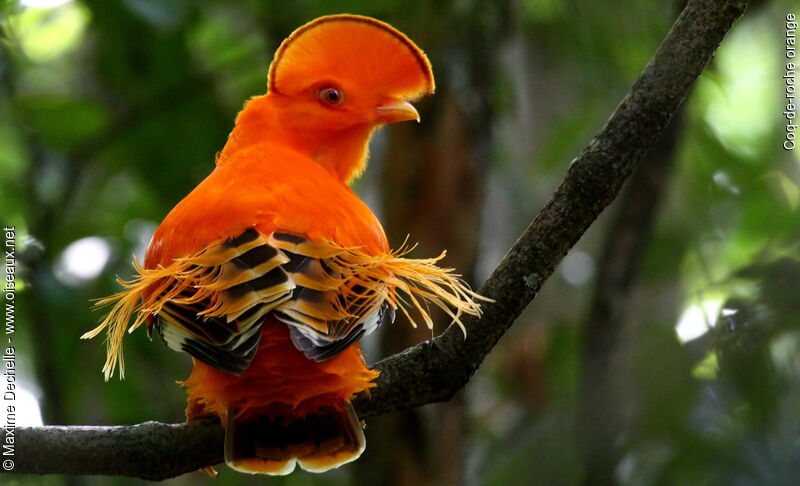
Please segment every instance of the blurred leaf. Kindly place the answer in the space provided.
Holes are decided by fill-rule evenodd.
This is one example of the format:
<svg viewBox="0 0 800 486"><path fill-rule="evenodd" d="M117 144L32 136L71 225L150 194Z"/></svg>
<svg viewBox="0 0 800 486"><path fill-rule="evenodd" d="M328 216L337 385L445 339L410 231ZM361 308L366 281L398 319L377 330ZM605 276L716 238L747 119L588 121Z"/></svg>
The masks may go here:
<svg viewBox="0 0 800 486"><path fill-rule="evenodd" d="M86 10L77 2L69 2L57 8L24 8L16 18L13 24L21 43L24 54L34 62L45 62L64 54L64 52L73 48L80 42L83 31L89 19Z"/></svg>
<svg viewBox="0 0 800 486"><path fill-rule="evenodd" d="M21 140L16 127L12 124L7 110L0 106L0 112L4 115L0 119L0 169L0 181L5 182L4 186L8 187L14 179L20 177L27 165L27 160L24 146Z"/></svg>
<svg viewBox="0 0 800 486"><path fill-rule="evenodd" d="M75 99L56 95L43 95L17 99L17 107L20 119L47 143L59 148L72 148L99 134L108 122L108 116L104 108L97 104L86 100Z"/></svg>
<svg viewBox="0 0 800 486"><path fill-rule="evenodd" d="M796 211L800 202L800 189L797 184L782 171L775 170L766 173L763 177L768 180L772 179L776 181L779 187L786 199L786 202L791 210L792 211Z"/></svg>

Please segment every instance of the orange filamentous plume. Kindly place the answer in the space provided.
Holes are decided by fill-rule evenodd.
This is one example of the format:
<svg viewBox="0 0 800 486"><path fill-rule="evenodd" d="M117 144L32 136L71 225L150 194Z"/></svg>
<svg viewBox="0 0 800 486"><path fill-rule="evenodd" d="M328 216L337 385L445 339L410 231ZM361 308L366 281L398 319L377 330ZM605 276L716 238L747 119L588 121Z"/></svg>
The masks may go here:
<svg viewBox="0 0 800 486"><path fill-rule="evenodd" d="M479 301L488 300L475 293L451 270L436 265L446 255L425 259L408 259L408 245L392 252L378 219L347 185L365 169L369 138L381 125L420 118L410 102L436 89L431 67L424 53L406 36L382 21L355 15L335 15L317 19L296 30L279 48L269 70L267 94L247 101L212 173L168 214L153 236L143 265L133 261L137 276L129 282L120 281L124 290L97 303L112 306L104 320L83 338L107 332L107 359L103 368L107 380L118 369L122 378L125 369L122 351L123 336L146 323L170 348L192 355L194 367L190 377L182 383L188 391L187 420L214 415L226 426L225 461L232 468L250 473L287 474L297 466L319 473L357 459L365 447L364 433L349 400L373 387L378 373L365 366L358 339L394 317L396 309L432 329L429 304L443 309L466 333L460 316L481 314Z"/></svg>
<svg viewBox="0 0 800 486"><path fill-rule="evenodd" d="M434 258L422 259L403 258L413 249L404 243L399 249L384 255L371 256L360 252L354 248L346 248L330 243L314 246L315 253L324 255L325 265L338 277L317 285L344 289L345 295L367 300L358 309L346 308L340 300L331 303L335 315L341 319L360 316L385 300L393 310L400 309L415 328L416 320L406 308L411 306L430 330L434 327L428 309L420 301L430 302L446 312L466 335L466 330L460 320L460 314L480 315L480 306L474 300L488 300L474 292L449 269L439 267L435 264L445 256L445 252ZM242 276L231 277L226 275L224 263L233 258L231 253L217 251L222 245L217 243L192 256L175 260L167 268L146 269L134 260L137 277L131 281L117 280L126 290L97 301L97 307L113 305L111 310L96 328L82 335L82 339L91 339L107 328L107 361L103 369L106 379L110 378L117 366L124 378L124 364L122 346L126 328L130 333L144 323L147 317L162 314L165 305L171 302L182 304L208 303L198 315L208 318L226 317L232 313L222 291L242 282ZM280 309L285 300L281 300L269 309ZM269 237L263 239L277 246L282 244ZM355 286L363 288L361 292L352 291ZM240 315L242 309L234 309Z"/></svg>

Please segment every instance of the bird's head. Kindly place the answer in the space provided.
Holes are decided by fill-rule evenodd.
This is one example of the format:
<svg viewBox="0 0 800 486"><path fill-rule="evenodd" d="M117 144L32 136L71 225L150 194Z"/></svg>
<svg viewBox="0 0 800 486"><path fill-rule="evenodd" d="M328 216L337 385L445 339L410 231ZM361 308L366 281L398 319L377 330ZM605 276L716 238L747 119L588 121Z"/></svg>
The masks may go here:
<svg viewBox="0 0 800 486"><path fill-rule="evenodd" d="M263 110L275 119L277 127L270 124L269 130L281 132L282 139L308 152L310 156L348 182L361 173L366 163L368 141L375 128L388 123L419 119L419 114L410 102L434 91L435 85L430 63L424 53L403 34L386 23L367 17L352 15L333 15L318 18L298 28L280 45L270 66L267 95L248 104L245 110Z"/></svg>

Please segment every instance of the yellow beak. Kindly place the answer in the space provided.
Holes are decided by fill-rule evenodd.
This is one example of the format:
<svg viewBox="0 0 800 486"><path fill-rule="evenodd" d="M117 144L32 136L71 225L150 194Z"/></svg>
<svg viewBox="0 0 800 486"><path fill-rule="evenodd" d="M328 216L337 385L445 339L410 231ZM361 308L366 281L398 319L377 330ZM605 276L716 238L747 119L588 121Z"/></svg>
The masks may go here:
<svg viewBox="0 0 800 486"><path fill-rule="evenodd" d="M412 104L403 100L392 100L378 106L376 109L379 122L384 123L390 123L413 120L420 121L420 115Z"/></svg>

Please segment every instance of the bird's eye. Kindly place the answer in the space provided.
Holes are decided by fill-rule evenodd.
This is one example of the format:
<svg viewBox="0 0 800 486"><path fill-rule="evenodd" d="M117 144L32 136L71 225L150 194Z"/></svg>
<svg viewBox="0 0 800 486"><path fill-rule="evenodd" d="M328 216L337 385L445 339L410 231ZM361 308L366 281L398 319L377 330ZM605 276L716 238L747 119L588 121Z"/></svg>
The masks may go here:
<svg viewBox="0 0 800 486"><path fill-rule="evenodd" d="M344 98L344 93L340 90L336 88L330 87L320 89L319 94L319 98L321 102L329 106L338 106L343 102Z"/></svg>

